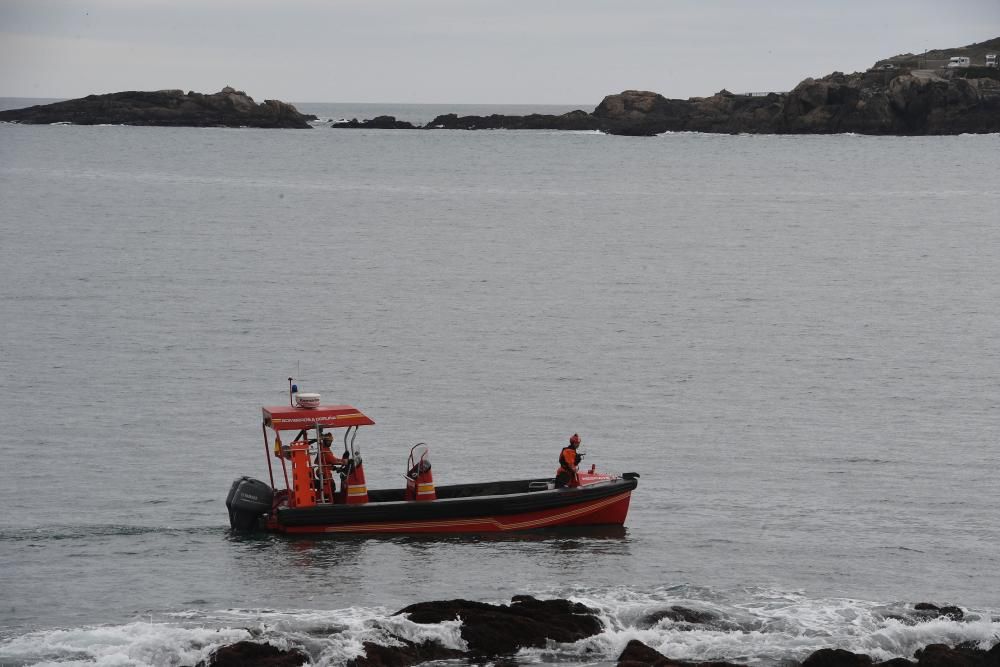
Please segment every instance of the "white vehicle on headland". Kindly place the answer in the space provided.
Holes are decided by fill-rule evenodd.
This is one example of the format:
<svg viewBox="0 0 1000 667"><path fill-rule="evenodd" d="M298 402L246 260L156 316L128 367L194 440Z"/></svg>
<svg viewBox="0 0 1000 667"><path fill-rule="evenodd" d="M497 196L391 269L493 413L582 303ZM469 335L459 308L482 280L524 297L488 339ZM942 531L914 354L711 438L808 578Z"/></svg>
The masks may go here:
<svg viewBox="0 0 1000 667"><path fill-rule="evenodd" d="M971 66L971 61L969 57L954 56L950 58L946 68L967 68Z"/></svg>
<svg viewBox="0 0 1000 667"><path fill-rule="evenodd" d="M985 66L988 68L998 68L998 55L995 53L990 53L985 55Z"/></svg>

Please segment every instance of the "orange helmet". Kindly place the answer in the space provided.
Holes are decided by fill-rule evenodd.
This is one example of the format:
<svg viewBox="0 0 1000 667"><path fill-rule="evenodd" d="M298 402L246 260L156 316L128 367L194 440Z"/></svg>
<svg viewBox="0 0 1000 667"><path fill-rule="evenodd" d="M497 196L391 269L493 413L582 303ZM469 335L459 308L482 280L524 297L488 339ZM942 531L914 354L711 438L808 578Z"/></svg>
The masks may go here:
<svg viewBox="0 0 1000 667"><path fill-rule="evenodd" d="M575 433L570 437L569 441L570 445L579 445L581 441L579 435Z"/></svg>

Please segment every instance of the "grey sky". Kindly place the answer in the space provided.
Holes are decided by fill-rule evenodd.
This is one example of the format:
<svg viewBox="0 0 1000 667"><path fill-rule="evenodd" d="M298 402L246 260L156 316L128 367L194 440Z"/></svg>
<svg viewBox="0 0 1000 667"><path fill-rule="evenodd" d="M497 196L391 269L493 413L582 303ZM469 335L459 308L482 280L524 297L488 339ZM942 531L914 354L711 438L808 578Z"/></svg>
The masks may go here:
<svg viewBox="0 0 1000 667"><path fill-rule="evenodd" d="M603 0L245 0L0 0L0 96L77 97L92 93L169 88L213 92L228 84L244 90L258 100L272 98L295 102L564 103L593 107L607 94L633 88L652 90L670 97L706 96L724 87L735 92L785 90L807 76L866 69L877 59L899 53L962 45L1000 36L1000 0L812 0Z"/></svg>

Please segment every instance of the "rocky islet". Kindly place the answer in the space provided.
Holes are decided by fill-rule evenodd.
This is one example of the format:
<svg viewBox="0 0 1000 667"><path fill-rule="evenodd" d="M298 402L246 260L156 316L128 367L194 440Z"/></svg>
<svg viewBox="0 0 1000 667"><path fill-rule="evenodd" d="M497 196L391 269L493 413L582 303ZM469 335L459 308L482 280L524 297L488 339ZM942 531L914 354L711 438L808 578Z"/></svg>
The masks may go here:
<svg viewBox="0 0 1000 667"><path fill-rule="evenodd" d="M226 87L217 93L207 94L177 90L143 91L129 91L98 95L14 110L0 111L0 121L33 124L69 123L81 125L116 125L194 127L240 127L306 129L315 117L302 114L292 105L276 100L267 100L259 105L244 92Z"/></svg>

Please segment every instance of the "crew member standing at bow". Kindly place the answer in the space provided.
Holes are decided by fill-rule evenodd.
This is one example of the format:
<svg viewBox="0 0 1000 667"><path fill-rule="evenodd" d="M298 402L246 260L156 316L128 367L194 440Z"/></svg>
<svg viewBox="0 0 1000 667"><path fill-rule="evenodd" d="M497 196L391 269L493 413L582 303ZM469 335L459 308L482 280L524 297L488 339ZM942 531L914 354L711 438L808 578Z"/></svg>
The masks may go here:
<svg viewBox="0 0 1000 667"><path fill-rule="evenodd" d="M580 444L581 440L578 434L574 434L569 441L569 446L562 449L559 458L559 468L556 473L555 482L556 488L579 486L577 471L578 466L584 455L577 451Z"/></svg>

